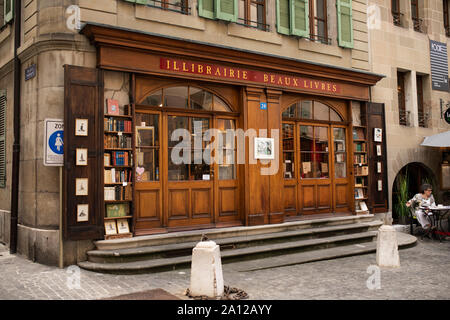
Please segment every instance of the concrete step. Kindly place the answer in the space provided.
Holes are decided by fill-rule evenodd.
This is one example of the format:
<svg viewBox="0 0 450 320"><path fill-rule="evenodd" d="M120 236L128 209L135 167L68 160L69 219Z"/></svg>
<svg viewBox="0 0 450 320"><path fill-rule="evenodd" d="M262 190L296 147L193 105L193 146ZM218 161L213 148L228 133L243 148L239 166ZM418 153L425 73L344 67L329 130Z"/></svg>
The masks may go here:
<svg viewBox="0 0 450 320"><path fill-rule="evenodd" d="M378 229L378 221L374 221L374 214L356 215L327 218L315 219L299 221L287 222L279 224L263 225L259 226L245 226L209 229L186 231L158 234L121 239L95 241L96 248L100 250L112 250L133 248L188 242L198 242L203 234L207 234L208 238L215 241L219 239L281 232L302 229L318 228L328 226L346 225L358 223L374 223L372 230Z"/></svg>
<svg viewBox="0 0 450 320"><path fill-rule="evenodd" d="M343 235L314 239L300 240L291 242L277 243L227 250L221 251L222 263L228 263L238 261L243 261L296 253L300 251L306 251L317 250L345 245L361 243L372 242L378 233L372 231ZM122 274L129 274L153 272L158 272L166 270L172 270L190 266L191 260L191 255L177 257L154 259L138 261L115 263L103 263L88 261L78 263L79 267L89 270L98 272Z"/></svg>
<svg viewBox="0 0 450 320"><path fill-rule="evenodd" d="M307 229L298 229L289 231L251 235L246 235L229 238L216 239L215 242L221 246L221 251L233 250L248 247L256 246L269 243L282 243L341 235L358 233L378 229L382 224L381 220L368 222L345 225L329 226ZM93 250L88 252L88 261L99 263L118 263L167 258L192 254L192 250L199 241L197 238L197 241L141 247L137 248L106 250Z"/></svg>
<svg viewBox="0 0 450 320"><path fill-rule="evenodd" d="M285 255L277 257L271 257L250 261L246 261L233 263L231 268L236 271L242 272L260 270L285 266L294 265L318 261L334 259L365 254L376 253L376 249L377 245L375 241L371 242L342 246L319 250L302 252ZM417 241L416 237L401 232L397 232L398 249L404 249L415 245Z"/></svg>

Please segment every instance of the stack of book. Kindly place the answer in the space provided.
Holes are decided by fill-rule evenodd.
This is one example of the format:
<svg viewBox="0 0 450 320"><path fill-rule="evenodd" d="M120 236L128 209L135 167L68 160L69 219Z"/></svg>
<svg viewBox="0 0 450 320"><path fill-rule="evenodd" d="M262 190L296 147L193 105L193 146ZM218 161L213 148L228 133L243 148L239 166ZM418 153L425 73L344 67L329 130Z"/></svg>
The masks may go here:
<svg viewBox="0 0 450 320"><path fill-rule="evenodd" d="M107 148L131 148L132 146L132 140L131 136L125 136L121 135L117 136L105 135L104 138L104 147Z"/></svg>
<svg viewBox="0 0 450 320"><path fill-rule="evenodd" d="M109 158L110 165L117 166L128 166L130 162L129 159L129 152L125 151L113 151L115 152L111 152L110 159Z"/></svg>
<svg viewBox="0 0 450 320"><path fill-rule="evenodd" d="M114 168L110 169L105 169L104 172L104 183L107 184L116 183L131 182L131 177L132 171L130 170L118 170Z"/></svg>
<svg viewBox="0 0 450 320"><path fill-rule="evenodd" d="M110 200L108 201L114 200L118 201L125 200L131 200L132 198L132 189L131 185L127 185L127 186L104 187L104 193L105 201Z"/></svg>
<svg viewBox="0 0 450 320"><path fill-rule="evenodd" d="M113 131L131 133L132 131L132 124L131 120L122 120L111 118L107 118L104 122L104 130L107 131Z"/></svg>

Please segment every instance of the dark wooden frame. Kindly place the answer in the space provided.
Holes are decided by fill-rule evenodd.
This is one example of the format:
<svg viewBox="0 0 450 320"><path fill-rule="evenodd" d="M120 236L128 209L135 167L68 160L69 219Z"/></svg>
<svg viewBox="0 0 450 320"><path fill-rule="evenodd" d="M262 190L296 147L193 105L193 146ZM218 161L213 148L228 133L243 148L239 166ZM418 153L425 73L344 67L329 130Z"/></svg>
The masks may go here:
<svg viewBox="0 0 450 320"><path fill-rule="evenodd" d="M265 31L269 31L269 25L266 24L267 19L266 14L267 16L267 10L266 1L268 0L238 0L244 2L244 13L243 24L247 26L254 27L261 30ZM253 20L251 14L251 5L254 4L257 6L257 9L260 5L263 9L264 13L262 17L262 21L258 21L258 17L257 15L256 20ZM251 24L253 23L257 23L256 27Z"/></svg>
<svg viewBox="0 0 450 320"><path fill-rule="evenodd" d="M426 121L427 121L424 108L424 96L423 87L424 77L420 75L416 75L417 94L418 110L418 123L419 127L427 127L427 125Z"/></svg>
<svg viewBox="0 0 450 320"><path fill-rule="evenodd" d="M400 71L397 71L397 80L398 100L399 122L400 125L408 126L408 122L406 110L405 81L405 73Z"/></svg>
<svg viewBox="0 0 450 320"><path fill-rule="evenodd" d="M323 43L329 44L330 39L328 37L328 29L327 8L327 0L323 0L323 6L324 18L322 19L317 17L314 13L315 6L317 0L309 0L309 15L310 35L310 39L314 40L314 41L318 40ZM320 21L324 23L325 27L324 28L325 33L326 34L322 35L315 34L315 25L316 21Z"/></svg>
<svg viewBox="0 0 450 320"><path fill-rule="evenodd" d="M401 15L400 4L400 0L391 0L391 12L393 16L393 21L394 25L399 26L401 26Z"/></svg>

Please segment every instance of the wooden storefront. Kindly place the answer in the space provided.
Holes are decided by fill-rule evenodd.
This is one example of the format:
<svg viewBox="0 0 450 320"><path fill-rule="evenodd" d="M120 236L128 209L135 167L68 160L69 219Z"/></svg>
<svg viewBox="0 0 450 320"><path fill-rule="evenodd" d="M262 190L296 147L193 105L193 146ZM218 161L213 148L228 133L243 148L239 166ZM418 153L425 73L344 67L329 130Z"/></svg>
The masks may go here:
<svg viewBox="0 0 450 320"><path fill-rule="evenodd" d="M131 204L130 223L132 234L137 235L188 229L278 223L308 215L324 213L355 213L354 186L352 100L364 105L369 101L369 88L382 78L378 75L244 51L94 25L87 25L82 32L95 44L98 54L98 71L111 70L130 73L130 109L129 118L133 123L132 133L133 143L130 153L134 160L131 164L133 193ZM171 138L177 128L184 128L193 137L212 128L223 132L228 129L240 129L245 133L255 130L257 136L264 136L263 130L276 141L275 159L265 162L253 158L252 137L247 137L243 163L237 161L236 145L224 149L223 153L233 158L233 165L227 162L207 164L204 160L190 164L175 164L170 156L176 144ZM93 218L86 223L102 225L105 215L103 203L97 207ZM100 173L94 188L102 189L104 182L102 174L105 169L101 160L92 162ZM205 151L206 143L192 141L192 158ZM260 173L271 168L278 168L267 176ZM103 152L98 152L91 157L103 157ZM96 133L101 136L106 133L100 128ZM75 221L69 219L66 228Z"/></svg>

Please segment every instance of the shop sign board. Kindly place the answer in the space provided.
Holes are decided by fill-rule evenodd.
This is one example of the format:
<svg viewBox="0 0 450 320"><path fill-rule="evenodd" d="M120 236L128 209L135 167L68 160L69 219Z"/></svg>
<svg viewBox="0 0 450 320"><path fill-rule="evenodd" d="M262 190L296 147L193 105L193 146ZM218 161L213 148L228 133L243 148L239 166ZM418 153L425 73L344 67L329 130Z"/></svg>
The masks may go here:
<svg viewBox="0 0 450 320"><path fill-rule="evenodd" d="M431 40L430 41L430 55L432 87L433 90L444 91L449 91L448 69L448 65L447 44Z"/></svg>

